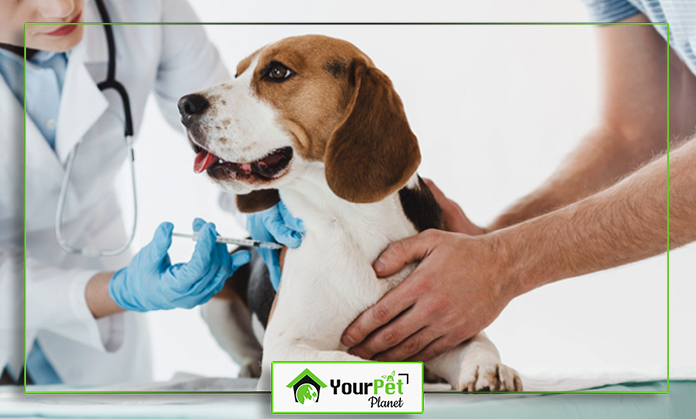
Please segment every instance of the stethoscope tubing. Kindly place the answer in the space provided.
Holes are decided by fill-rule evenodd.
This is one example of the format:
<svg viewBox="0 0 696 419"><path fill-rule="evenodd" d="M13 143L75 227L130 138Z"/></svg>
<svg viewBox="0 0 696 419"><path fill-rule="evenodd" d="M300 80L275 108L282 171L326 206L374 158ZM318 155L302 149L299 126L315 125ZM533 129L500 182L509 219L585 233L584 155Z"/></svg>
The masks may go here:
<svg viewBox="0 0 696 419"><path fill-rule="evenodd" d="M128 148L133 196L133 221L129 237L126 242L119 247L114 249L99 249L89 246L79 249L72 246L63 238L62 224L65 202L76 155L79 147L79 142L69 154L58 200L55 223L55 236L61 248L67 252L73 254L81 254L89 257L112 256L116 256L125 252L133 242L137 225L138 209L137 200L135 170L133 146L132 136L127 136L126 140Z"/></svg>
<svg viewBox="0 0 696 419"><path fill-rule="evenodd" d="M129 98L125 87L116 80L116 53L113 32L111 25L104 25L107 41L109 60L106 80L98 84L98 88L102 91L109 89L115 89L122 100L125 122L125 138L130 166L133 200L133 222L130 234L126 242L116 249L98 249L88 245L82 248L75 248L64 239L62 228L64 208L75 159L81 141L76 144L69 154L59 194L55 220L55 235L58 243L62 249L71 254L81 254L89 257L114 256L124 253L130 246L134 239L137 224L138 212L134 157L133 142L133 124ZM110 17L102 0L95 0L103 23L110 23Z"/></svg>

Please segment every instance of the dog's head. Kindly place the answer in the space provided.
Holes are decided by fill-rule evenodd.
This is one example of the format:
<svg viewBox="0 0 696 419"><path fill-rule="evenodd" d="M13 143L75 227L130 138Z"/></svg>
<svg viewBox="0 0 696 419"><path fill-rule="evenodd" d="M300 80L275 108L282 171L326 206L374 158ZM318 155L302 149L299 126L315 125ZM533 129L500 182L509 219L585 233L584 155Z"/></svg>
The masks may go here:
<svg viewBox="0 0 696 419"><path fill-rule="evenodd" d="M317 35L310 35L284 39L259 50L239 63L234 80L183 97L179 102L179 108L196 156L194 167L195 172L205 172L221 186L238 194L237 203L241 211L254 212L273 206L278 200L277 189L297 178L311 162L323 162L327 184L337 196L355 203L377 202L401 188L415 172L420 162L418 143L408 124L402 104L388 77L374 66L371 60L355 46L345 41Z"/></svg>

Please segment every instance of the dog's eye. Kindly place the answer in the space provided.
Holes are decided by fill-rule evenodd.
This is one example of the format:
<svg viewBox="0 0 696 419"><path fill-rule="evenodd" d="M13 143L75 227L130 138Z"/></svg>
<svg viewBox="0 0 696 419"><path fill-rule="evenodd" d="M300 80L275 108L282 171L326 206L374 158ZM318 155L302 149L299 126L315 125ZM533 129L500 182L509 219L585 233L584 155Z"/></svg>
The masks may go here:
<svg viewBox="0 0 696 419"><path fill-rule="evenodd" d="M294 73L284 65L279 63L272 63L269 67L265 77L270 80L276 82L281 82L291 77Z"/></svg>

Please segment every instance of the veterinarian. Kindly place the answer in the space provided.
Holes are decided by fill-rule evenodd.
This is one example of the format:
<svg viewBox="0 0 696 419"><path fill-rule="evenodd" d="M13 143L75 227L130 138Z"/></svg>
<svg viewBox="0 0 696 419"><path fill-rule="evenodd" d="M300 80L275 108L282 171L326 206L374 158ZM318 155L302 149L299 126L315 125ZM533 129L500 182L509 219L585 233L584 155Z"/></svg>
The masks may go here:
<svg viewBox="0 0 696 419"><path fill-rule="evenodd" d="M610 25L597 28L601 54L604 91L601 124L588 135L548 181L504 212L487 229L471 224L458 204L448 199L431 181L427 182L444 211L446 231L429 230L390 245L372 266L380 278L396 273L410 262L420 262L411 275L355 320L345 331L341 341L356 355L383 361L429 360L472 337L491 324L513 298L553 282L637 261L667 251L667 172L669 166L669 246L673 249L696 239L696 84L696 3L684 0L586 0L592 22L670 22L669 78L670 154L667 160L667 93L666 26L638 26ZM291 225L292 216L274 209L267 216ZM272 274L280 280L276 261L267 258ZM266 239L267 232L260 226L249 230Z"/></svg>
<svg viewBox="0 0 696 419"><path fill-rule="evenodd" d="M107 78L107 70L115 61L116 79L126 90L135 135L141 126L147 97L153 92L163 115L175 129L181 130L176 100L184 94L230 78L201 25L112 26L115 43L111 46L104 26L56 25L28 26L26 30L27 62L25 91L23 62L24 22L103 22L109 18L114 22L197 22L195 14L185 0L151 1L42 0L0 1L0 100L4 115L0 130L3 151L0 155L0 303L1 311L0 368L3 383L23 381L22 308L22 224L26 221L26 321L27 379L30 384L100 385L151 380L150 350L145 318L137 312L193 307L208 301L239 266L249 261L248 251L230 256L225 245L215 243L216 227L197 218L192 227L201 234L190 262L172 266L168 255L173 225L161 223L150 243L134 255L126 252L114 257L66 253L59 245L54 232L57 203L68 155L79 144L61 221L64 238L74 246L110 250L129 242L116 194L115 176L129 155L124 139L125 101L114 89L102 91L98 84ZM26 98L26 196L23 192L23 102ZM26 199L26 219L23 213L23 199ZM10 326L6 319L16 319Z"/></svg>

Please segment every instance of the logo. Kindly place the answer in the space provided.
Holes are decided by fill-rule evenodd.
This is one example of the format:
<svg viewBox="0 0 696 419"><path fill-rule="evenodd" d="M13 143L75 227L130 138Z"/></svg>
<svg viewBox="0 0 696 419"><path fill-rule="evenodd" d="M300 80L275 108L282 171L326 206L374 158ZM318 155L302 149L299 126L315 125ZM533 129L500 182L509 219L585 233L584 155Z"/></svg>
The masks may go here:
<svg viewBox="0 0 696 419"><path fill-rule="evenodd" d="M312 402L318 402L321 389L327 387L319 378L308 369L306 369L285 387L292 388L294 393L295 401L301 404L308 404Z"/></svg>
<svg viewBox="0 0 696 419"><path fill-rule="evenodd" d="M338 413L423 413L423 364L419 362L317 362L280 362L274 361L271 365L271 408L273 413L301 413L305 414Z"/></svg>

